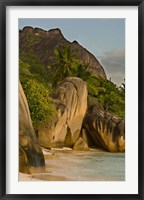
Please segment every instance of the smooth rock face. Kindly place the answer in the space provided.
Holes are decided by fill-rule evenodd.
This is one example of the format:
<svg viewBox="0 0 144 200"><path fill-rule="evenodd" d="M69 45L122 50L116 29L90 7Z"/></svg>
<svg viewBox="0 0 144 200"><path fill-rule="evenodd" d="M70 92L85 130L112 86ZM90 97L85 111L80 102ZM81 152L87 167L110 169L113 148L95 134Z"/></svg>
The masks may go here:
<svg viewBox="0 0 144 200"><path fill-rule="evenodd" d="M78 54L78 58L81 60L82 60L83 63L88 64L89 64L88 70L91 72L95 73L100 77L106 79L106 74L102 66L99 62L95 56L86 49L80 45L77 41L74 41L70 44L71 48L72 51L77 53Z"/></svg>
<svg viewBox="0 0 144 200"><path fill-rule="evenodd" d="M78 138L80 134L82 123L86 112L87 106L87 89L85 84L81 79L77 78L68 78L66 79L65 79L60 88L62 88L65 95L58 94L58 98L64 103L65 103L67 110L67 134L65 142L65 146L71 147Z"/></svg>
<svg viewBox="0 0 144 200"><path fill-rule="evenodd" d="M104 111L100 105L98 104L97 104L90 107L84 120L83 125L87 132L92 138L96 146L97 146L111 152L124 152L125 150L125 123L123 119Z"/></svg>
<svg viewBox="0 0 144 200"><path fill-rule="evenodd" d="M61 102L58 100L53 99L52 101L55 106L56 110L56 111L55 115L51 121L48 121L48 124L44 127L38 130L37 137L38 135L38 141L41 146L47 148L57 148L55 147L62 148L64 145L64 143L67 132L67 123L66 125L67 117L67 113L66 106Z"/></svg>
<svg viewBox="0 0 144 200"><path fill-rule="evenodd" d="M26 53L33 52L46 67L52 62L50 58L55 55L54 54L54 49L57 48L61 49L64 45L70 46L71 50L76 53L77 53L79 59L85 64L89 64L89 65L88 69L94 73L95 73L100 77L106 79L106 74L102 66L94 55L89 52L88 50L83 47L76 41L70 42L65 39L60 29L52 29L48 31L38 28L34 28L27 26L29 27L24 27L19 33L20 43L19 41L20 51L20 55L26 52ZM29 43L29 37L32 37L30 36L34 36L38 38L40 39L32 45L28 46L24 44Z"/></svg>
<svg viewBox="0 0 144 200"><path fill-rule="evenodd" d="M82 124L86 111L87 107L87 90L85 82L81 79L76 77L69 77L64 80L53 95L52 96L57 112L57 116L52 120L51 125L49 121L48 123L49 125L41 130L38 130L38 140L41 145L42 146L48 148L57 147L61 147L65 146L68 147L72 147L75 142L78 138L79 137Z"/></svg>
<svg viewBox="0 0 144 200"><path fill-rule="evenodd" d="M78 140L74 143L73 150L77 150L82 151L89 150L89 147L88 146L82 138L80 138L82 137L78 138Z"/></svg>
<svg viewBox="0 0 144 200"><path fill-rule="evenodd" d="M32 168L34 169L34 167L36 171L40 169L40 167L44 167L45 163L43 154L41 149L38 143L32 124L30 114L29 109L25 95L22 87L19 81L19 168L20 172L29 173L30 173Z"/></svg>

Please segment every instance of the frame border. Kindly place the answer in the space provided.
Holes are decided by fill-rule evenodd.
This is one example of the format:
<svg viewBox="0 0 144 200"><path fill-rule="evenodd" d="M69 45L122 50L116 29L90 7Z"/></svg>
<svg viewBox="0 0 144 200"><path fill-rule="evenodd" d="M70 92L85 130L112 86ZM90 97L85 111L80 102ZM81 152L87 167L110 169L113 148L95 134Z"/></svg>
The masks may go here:
<svg viewBox="0 0 144 200"><path fill-rule="evenodd" d="M118 200L116 199L123 200L121 199L132 200L132 199L139 200L144 200L144 176L143 172L144 166L144 134L143 136L144 128L143 122L144 116L144 93L143 89L144 81L144 67L143 69L144 63L144 0L88 0L90 1L84 0L68 0L70 1L64 0L0 0L0 42L1 46L0 51L0 108L0 123L1 121L0 130L0 199L51 199L99 199L104 200L108 199L109 200L113 199ZM138 80L138 135L138 178L139 176L138 185L138 194L133 195L131 194L90 194L92 195L86 194L87 195L81 194L68 194L70 195L62 194L53 195L37 194L23 194L19 195L13 194L6 194L6 7L9 6L138 6Z"/></svg>

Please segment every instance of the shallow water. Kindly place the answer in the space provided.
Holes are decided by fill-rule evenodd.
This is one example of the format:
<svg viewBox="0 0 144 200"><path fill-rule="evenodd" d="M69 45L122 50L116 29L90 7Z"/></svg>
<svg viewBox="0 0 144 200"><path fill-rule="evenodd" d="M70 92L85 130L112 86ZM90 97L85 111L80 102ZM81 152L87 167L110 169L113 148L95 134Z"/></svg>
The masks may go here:
<svg viewBox="0 0 144 200"><path fill-rule="evenodd" d="M56 151L52 159L46 159L46 169L49 174L57 176L61 176L66 178L66 180L75 181L125 181L125 154L123 153L116 153L100 152L86 151L88 152L68 151L63 151L65 152Z"/></svg>

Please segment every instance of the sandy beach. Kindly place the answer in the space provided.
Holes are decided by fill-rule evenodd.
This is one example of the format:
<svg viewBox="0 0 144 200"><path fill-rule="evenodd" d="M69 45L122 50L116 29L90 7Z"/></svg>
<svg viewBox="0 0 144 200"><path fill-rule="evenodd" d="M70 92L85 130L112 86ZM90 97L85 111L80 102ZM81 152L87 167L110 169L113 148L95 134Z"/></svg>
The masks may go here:
<svg viewBox="0 0 144 200"><path fill-rule="evenodd" d="M47 173L41 173L33 174L29 174L19 173L19 181L64 181L68 180L66 178L61 176L57 176L51 175Z"/></svg>
<svg viewBox="0 0 144 200"><path fill-rule="evenodd" d="M90 152L98 153L101 152L105 152L100 149L92 149L89 151L81 152L83 151L77 152L79 151L74 151L70 148L67 148L65 147L61 149L56 149L56 148L49 150L51 149L47 149L43 148L42 149L45 159L46 167L44 171L38 173L34 173L30 174L19 173L19 181L70 181L68 180L73 181L75 180L71 177L70 179L67 177L66 177L68 173L69 173L67 169L65 169L66 165L69 169L72 169L72 167L75 167L75 163L71 156L79 156L80 159L79 160L85 155L90 154ZM78 174L75 175L78 176Z"/></svg>
<svg viewBox="0 0 144 200"><path fill-rule="evenodd" d="M37 173L27 174L19 172L19 181L64 181L69 180L64 177L65 176L52 175L51 172L47 171L44 170L43 172L39 173ZM58 160L56 161L60 160L60 157L57 152L72 151L72 149L71 148L67 148L65 147L61 149L55 148L51 149L51 150L43 148L42 149L44 156L45 160ZM50 168L55 166L49 165L49 169Z"/></svg>

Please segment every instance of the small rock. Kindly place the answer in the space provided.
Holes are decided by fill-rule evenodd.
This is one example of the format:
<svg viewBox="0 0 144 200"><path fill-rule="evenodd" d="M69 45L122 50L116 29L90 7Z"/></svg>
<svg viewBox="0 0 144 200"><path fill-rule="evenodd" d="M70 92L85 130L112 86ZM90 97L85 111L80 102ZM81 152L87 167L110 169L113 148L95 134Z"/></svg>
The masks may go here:
<svg viewBox="0 0 144 200"><path fill-rule="evenodd" d="M73 147L73 150L77 150L84 151L89 150L89 147L88 146L82 138L80 137L75 143Z"/></svg>

